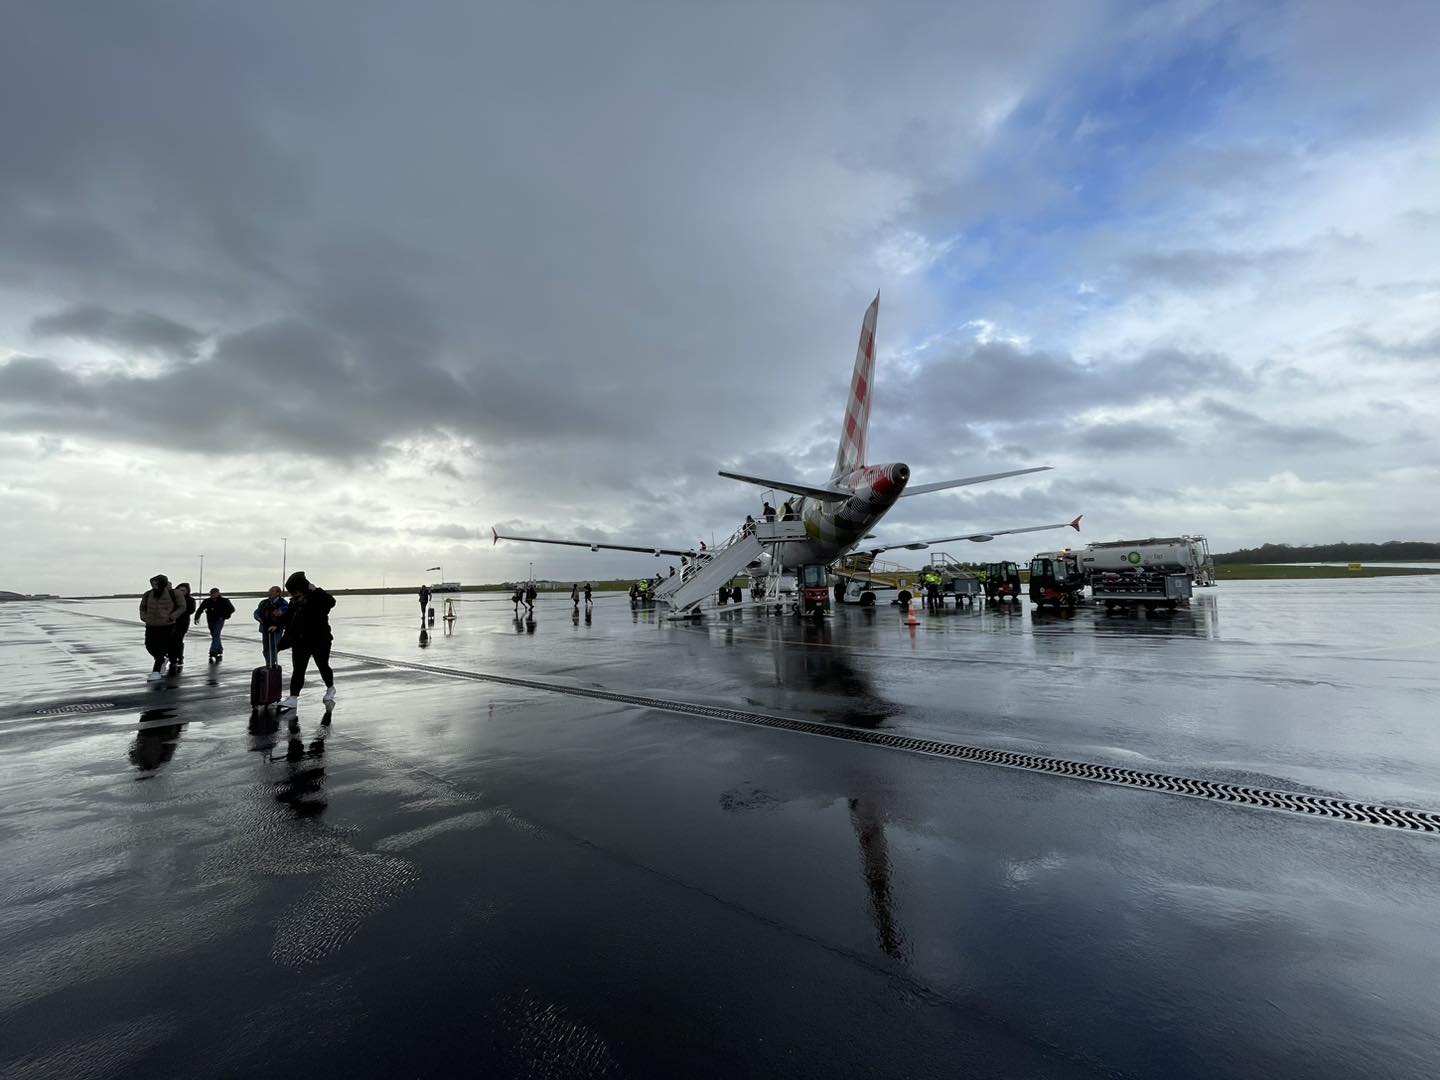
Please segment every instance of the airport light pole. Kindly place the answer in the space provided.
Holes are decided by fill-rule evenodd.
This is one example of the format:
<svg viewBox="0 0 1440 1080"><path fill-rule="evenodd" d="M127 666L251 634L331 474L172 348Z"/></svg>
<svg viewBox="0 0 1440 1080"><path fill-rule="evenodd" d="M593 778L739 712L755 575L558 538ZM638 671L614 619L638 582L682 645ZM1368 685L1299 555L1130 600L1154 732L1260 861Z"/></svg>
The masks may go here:
<svg viewBox="0 0 1440 1080"><path fill-rule="evenodd" d="M282 588L286 577L286 572L288 564L288 537L282 537L282 573L281 578Z"/></svg>
<svg viewBox="0 0 1440 1080"><path fill-rule="evenodd" d="M198 556L200 561L199 580L197 591L203 593L203 582L204 562L205 556L203 553Z"/></svg>

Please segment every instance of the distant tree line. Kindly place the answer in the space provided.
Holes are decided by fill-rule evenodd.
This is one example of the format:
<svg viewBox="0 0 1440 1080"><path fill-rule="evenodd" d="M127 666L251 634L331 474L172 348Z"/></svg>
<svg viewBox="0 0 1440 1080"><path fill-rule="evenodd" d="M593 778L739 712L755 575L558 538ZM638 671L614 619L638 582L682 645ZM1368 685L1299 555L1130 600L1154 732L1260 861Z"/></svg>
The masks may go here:
<svg viewBox="0 0 1440 1080"><path fill-rule="evenodd" d="M1307 546L1294 546L1286 544L1265 544L1258 547L1213 555L1215 563L1244 563L1379 562L1440 561L1440 543L1412 541L1390 541L1383 543L1341 543Z"/></svg>

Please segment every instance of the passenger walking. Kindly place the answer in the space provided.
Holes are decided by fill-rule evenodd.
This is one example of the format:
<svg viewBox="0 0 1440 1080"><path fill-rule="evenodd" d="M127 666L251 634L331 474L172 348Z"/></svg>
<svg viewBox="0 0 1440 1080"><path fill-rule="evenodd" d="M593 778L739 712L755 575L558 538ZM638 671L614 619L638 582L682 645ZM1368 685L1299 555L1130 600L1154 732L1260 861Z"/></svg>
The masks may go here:
<svg viewBox="0 0 1440 1080"><path fill-rule="evenodd" d="M431 592L427 585L422 584L419 590L418 596L421 609L421 621L424 622L426 614L431 598Z"/></svg>
<svg viewBox="0 0 1440 1080"><path fill-rule="evenodd" d="M746 534L754 533L756 529L756 522L752 515L747 514L745 520L742 532Z"/></svg>
<svg viewBox="0 0 1440 1080"><path fill-rule="evenodd" d="M281 710L296 710L307 667L312 656L326 689L322 699L327 706L333 704L336 696L333 675L329 662L333 636L329 622L329 614L336 600L327 592L309 582L303 571L295 571L284 584L290 595L285 637L292 652L292 672L289 697L282 703Z"/></svg>
<svg viewBox="0 0 1440 1080"><path fill-rule="evenodd" d="M277 586L271 586L266 597L262 598L254 612L254 617L258 624L262 640L262 649L266 665L274 666L278 661L278 643L286 622L289 606L283 595L281 588Z"/></svg>
<svg viewBox="0 0 1440 1080"><path fill-rule="evenodd" d="M524 591L522 587L517 585L512 596L512 600L514 607L514 615L517 620L520 616L520 606L524 599Z"/></svg>
<svg viewBox="0 0 1440 1080"><path fill-rule="evenodd" d="M235 614L234 604L222 595L218 588L212 588L207 597L200 605L194 616L194 622L198 625L201 615L205 614L212 639L209 652L209 658L212 662L220 660L223 654L223 644L221 636L226 621Z"/></svg>
<svg viewBox="0 0 1440 1080"><path fill-rule="evenodd" d="M187 619L185 602L170 585L167 575L158 574L149 579L151 589L142 595L139 602L139 615L145 627L145 647L153 661L153 667L147 678L153 682L163 678L162 670L169 655L176 621Z"/></svg>
<svg viewBox="0 0 1440 1080"><path fill-rule="evenodd" d="M190 626L190 619L196 612L196 601L190 593L190 583L183 582L175 586L175 593L182 598L185 609L174 625L170 644L169 655L172 672L178 671L183 666L184 650L184 639Z"/></svg>
<svg viewBox="0 0 1440 1080"><path fill-rule="evenodd" d="M534 581L527 584L525 591L525 603L528 610L528 615L533 617L534 613L535 602L537 597L537 591Z"/></svg>
<svg viewBox="0 0 1440 1080"><path fill-rule="evenodd" d="M791 499L786 499L782 506L782 520L787 521L794 520L796 516Z"/></svg>
<svg viewBox="0 0 1440 1080"><path fill-rule="evenodd" d="M580 600L579 587L578 583L572 583L572 592L571 594L572 602L577 611L578 611Z"/></svg>
<svg viewBox="0 0 1440 1080"><path fill-rule="evenodd" d="M584 600L587 610L592 604L592 583L586 582L583 589Z"/></svg>
<svg viewBox="0 0 1440 1080"><path fill-rule="evenodd" d="M766 499L762 506L762 520L773 523L775 520L776 512L772 505Z"/></svg>

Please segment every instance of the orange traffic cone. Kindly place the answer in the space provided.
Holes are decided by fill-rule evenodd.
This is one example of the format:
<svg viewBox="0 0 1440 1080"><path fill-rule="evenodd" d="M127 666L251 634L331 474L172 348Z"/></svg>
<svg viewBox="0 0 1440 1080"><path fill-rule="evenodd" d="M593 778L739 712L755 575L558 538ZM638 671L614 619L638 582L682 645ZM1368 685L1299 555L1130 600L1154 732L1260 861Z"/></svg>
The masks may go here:
<svg viewBox="0 0 1440 1080"><path fill-rule="evenodd" d="M918 618L914 598L909 601L905 623L906 625L913 626L917 625L919 621Z"/></svg>

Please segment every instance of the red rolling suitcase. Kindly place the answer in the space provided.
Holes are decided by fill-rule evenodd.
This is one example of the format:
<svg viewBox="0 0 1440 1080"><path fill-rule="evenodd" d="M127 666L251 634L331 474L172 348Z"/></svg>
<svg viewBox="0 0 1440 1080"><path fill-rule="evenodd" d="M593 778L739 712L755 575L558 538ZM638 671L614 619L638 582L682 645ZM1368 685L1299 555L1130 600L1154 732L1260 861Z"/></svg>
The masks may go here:
<svg viewBox="0 0 1440 1080"><path fill-rule="evenodd" d="M252 711L278 704L281 700L282 684L282 668L278 665L263 665L253 670L250 695Z"/></svg>

